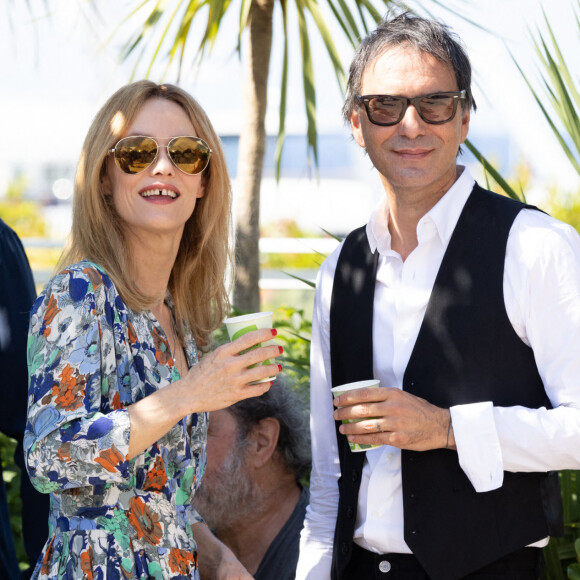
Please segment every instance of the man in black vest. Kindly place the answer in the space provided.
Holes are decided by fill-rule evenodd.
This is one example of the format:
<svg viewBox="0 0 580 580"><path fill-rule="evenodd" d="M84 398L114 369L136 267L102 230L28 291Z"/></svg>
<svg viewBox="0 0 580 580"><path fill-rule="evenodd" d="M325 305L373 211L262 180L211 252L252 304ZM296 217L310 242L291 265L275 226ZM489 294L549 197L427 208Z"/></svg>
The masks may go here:
<svg viewBox="0 0 580 580"><path fill-rule="evenodd" d="M444 24L405 14L383 23L361 43L351 66L344 112L356 142L365 149L380 177L386 194L365 226L354 231L324 263L319 274L313 315L311 397L313 461L311 500L302 534L298 580L413 579L453 580L461 578L527 580L541 577L542 549L549 537L563 532L557 470L580 467L580 236L571 228L532 208L480 188L455 158L468 132L471 109L475 109L469 59L460 43ZM330 387L372 378L380 379L381 388L352 391L332 400ZM351 452L347 442L381 445L365 452Z"/></svg>

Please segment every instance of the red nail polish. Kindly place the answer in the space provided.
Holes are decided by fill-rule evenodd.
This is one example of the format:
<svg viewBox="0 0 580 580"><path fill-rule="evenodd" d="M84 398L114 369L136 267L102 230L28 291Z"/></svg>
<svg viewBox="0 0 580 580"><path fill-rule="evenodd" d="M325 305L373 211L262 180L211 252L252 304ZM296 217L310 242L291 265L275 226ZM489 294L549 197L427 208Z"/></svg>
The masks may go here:
<svg viewBox="0 0 580 580"><path fill-rule="evenodd" d="M283 367L281 366L283 365L278 364L278 368L279 372L282 372Z"/></svg>
<svg viewBox="0 0 580 580"><path fill-rule="evenodd" d="M275 329L271 329L271 332L273 336L276 336L277 334L277 330Z"/></svg>
<svg viewBox="0 0 580 580"><path fill-rule="evenodd" d="M283 347L279 346L278 349L279 347L279 352L281 355L284 351Z"/></svg>

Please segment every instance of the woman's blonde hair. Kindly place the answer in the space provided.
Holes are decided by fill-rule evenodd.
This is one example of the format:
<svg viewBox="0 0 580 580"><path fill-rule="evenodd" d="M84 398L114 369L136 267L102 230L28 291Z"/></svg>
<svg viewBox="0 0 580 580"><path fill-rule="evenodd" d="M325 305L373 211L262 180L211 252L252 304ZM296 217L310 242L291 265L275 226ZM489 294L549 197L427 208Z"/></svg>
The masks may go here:
<svg viewBox="0 0 580 580"><path fill-rule="evenodd" d="M129 127L144 104L151 99L166 99L180 105L189 118L198 137L206 141L213 152L209 165L202 175L204 182L204 196L198 199L194 213L186 223L177 256L169 279L169 290L173 299L177 320L183 320L192 330L199 347L208 345L210 333L220 325L226 315L229 304L225 283L226 269L231 262L229 238L231 230L231 185L220 141L205 112L193 97L179 87L169 84L159 85L151 81L143 80L124 86L111 96L94 118L85 140L76 174L73 204L73 220L69 242L57 266L59 270L74 262L86 258L102 266L111 278L127 306L136 311L148 310L152 305L152 298L145 295L137 288L130 275L133 258L125 238L125 228L103 184L108 154Z"/></svg>

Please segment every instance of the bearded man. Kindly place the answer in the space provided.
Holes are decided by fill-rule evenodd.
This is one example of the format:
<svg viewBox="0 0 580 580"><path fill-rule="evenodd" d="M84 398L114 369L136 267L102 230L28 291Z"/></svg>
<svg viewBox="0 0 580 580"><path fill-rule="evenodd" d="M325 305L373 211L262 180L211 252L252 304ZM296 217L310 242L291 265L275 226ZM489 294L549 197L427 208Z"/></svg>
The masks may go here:
<svg viewBox="0 0 580 580"><path fill-rule="evenodd" d="M308 489L301 486L300 481L310 470L309 434L303 403L279 378L271 389L259 397L247 399L225 409L211 412L208 431L207 454L207 466L201 486L195 495L194 506L218 538L233 551L238 559L257 580L294 580L299 548L299 538L309 497Z"/></svg>

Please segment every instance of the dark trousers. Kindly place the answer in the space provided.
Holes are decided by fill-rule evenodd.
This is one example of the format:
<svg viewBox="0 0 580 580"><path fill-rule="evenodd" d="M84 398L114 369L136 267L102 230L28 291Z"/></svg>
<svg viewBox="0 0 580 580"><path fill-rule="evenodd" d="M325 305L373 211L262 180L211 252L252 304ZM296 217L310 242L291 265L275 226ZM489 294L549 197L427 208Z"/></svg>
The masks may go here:
<svg viewBox="0 0 580 580"><path fill-rule="evenodd" d="M366 550L353 543L352 557L346 571L345 577L349 580L430 580L430 578L414 556L409 554L376 554ZM542 578L544 563L543 554L541 548L522 548L464 577L467 580L538 580Z"/></svg>

